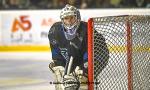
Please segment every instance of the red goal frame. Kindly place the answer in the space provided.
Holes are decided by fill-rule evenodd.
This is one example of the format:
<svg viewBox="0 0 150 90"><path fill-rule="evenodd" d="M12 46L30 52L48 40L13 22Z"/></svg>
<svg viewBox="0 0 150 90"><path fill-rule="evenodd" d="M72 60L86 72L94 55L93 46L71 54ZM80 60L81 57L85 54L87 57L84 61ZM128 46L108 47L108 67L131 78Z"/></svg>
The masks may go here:
<svg viewBox="0 0 150 90"><path fill-rule="evenodd" d="M93 43L92 45L93 41L93 18L90 18L88 21L88 34L87 32L88 36L88 90L94 90L94 68L93 64L94 66L93 60L94 62L93 57L93 52L94 54L93 49ZM126 29L127 37L126 35L127 41L127 46L126 44L127 54L127 65L128 81L128 90L132 90L133 89L132 82L132 33L130 21L129 23L127 20L126 25Z"/></svg>

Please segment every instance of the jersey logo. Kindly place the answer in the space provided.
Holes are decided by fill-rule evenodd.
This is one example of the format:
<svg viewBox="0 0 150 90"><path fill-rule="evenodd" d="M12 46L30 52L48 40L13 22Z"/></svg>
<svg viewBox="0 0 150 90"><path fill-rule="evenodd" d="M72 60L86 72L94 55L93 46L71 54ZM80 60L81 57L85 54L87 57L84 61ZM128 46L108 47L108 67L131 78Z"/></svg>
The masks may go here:
<svg viewBox="0 0 150 90"><path fill-rule="evenodd" d="M69 60L69 56L67 50L67 48L60 48L61 54L65 59L66 60L68 61Z"/></svg>

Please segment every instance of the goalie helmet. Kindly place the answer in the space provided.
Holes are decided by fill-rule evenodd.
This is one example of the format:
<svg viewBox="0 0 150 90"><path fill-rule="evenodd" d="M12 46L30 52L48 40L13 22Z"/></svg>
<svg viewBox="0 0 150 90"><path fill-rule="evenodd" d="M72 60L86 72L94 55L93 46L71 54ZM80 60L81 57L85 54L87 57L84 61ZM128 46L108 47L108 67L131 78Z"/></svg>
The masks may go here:
<svg viewBox="0 0 150 90"><path fill-rule="evenodd" d="M80 14L79 10L75 7L67 4L62 10L60 14L60 18L62 22L64 27L65 27L66 30L74 30L74 32L77 30L80 24L81 18L80 19ZM76 20L76 22L71 25L66 25L63 20L66 16L67 17L68 16L75 16Z"/></svg>

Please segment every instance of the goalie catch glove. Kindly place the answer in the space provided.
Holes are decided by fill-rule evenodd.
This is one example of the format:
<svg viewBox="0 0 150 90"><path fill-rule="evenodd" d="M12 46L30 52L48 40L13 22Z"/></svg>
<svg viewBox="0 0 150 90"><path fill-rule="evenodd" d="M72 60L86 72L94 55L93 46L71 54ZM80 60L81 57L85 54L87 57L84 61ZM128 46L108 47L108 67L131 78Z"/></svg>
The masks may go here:
<svg viewBox="0 0 150 90"><path fill-rule="evenodd" d="M77 66L75 70L75 72L77 76L80 83L80 90L88 90L88 79L86 75L85 76L85 72L83 72L83 70L78 67L80 66Z"/></svg>
<svg viewBox="0 0 150 90"><path fill-rule="evenodd" d="M76 75L80 78L82 78L83 74L83 69L82 71L78 65L75 69L75 71Z"/></svg>
<svg viewBox="0 0 150 90"><path fill-rule="evenodd" d="M77 81L77 77L76 79L73 75L69 74L71 75L65 75L63 78L63 85L62 83L63 90L78 90L80 86L80 84L78 80Z"/></svg>
<svg viewBox="0 0 150 90"><path fill-rule="evenodd" d="M87 82L87 78L84 72L82 72L84 71L80 69L78 65L75 70L75 72L77 76L78 77L81 84L83 83L86 84Z"/></svg>

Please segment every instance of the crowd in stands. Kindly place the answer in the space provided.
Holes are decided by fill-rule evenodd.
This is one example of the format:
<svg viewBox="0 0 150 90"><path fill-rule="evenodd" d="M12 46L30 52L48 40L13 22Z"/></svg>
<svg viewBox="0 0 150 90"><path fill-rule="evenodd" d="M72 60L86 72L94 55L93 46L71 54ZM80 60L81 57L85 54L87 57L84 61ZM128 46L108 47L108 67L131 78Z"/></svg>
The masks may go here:
<svg viewBox="0 0 150 90"><path fill-rule="evenodd" d="M30 9L28 10L35 9L60 9L66 5L66 4L70 4L75 6L79 8L80 9L91 9L108 8L150 8L150 0L0 0L0 10L15 10L22 9L20 10L24 9L26 10Z"/></svg>

